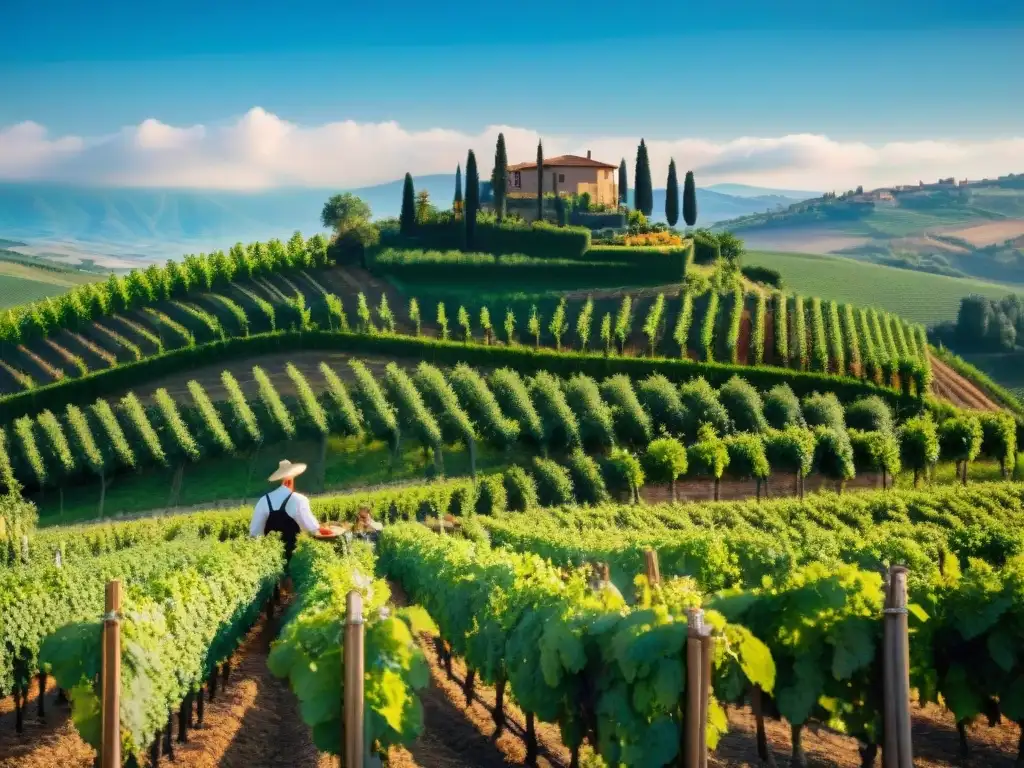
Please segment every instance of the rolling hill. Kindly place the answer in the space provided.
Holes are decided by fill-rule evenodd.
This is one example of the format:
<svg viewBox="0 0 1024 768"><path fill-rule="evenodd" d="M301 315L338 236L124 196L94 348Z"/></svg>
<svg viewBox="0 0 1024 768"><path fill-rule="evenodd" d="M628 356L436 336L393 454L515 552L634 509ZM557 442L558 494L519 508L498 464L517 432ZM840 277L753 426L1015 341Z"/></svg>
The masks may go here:
<svg viewBox="0 0 1024 768"><path fill-rule="evenodd" d="M320 231L319 214L326 197L338 190L314 189L281 189L250 193L186 190L76 187L47 184L0 184L0 238L25 241L34 253L55 252L73 256L116 257L119 263L150 259L162 260L188 252L208 251L229 246L235 242L283 237L298 229L308 235ZM702 225L791 204L795 200L767 189L760 194L731 195L719 191L698 189L698 206ZM350 190L368 203L376 217L396 216L400 209L402 180ZM439 205L448 206L454 193L454 174L425 175L415 179L417 192L425 188ZM655 190L655 219L664 215L664 190Z"/></svg>
<svg viewBox="0 0 1024 768"><path fill-rule="evenodd" d="M1024 176L1010 176L995 180L962 184L932 184L806 200L778 210L716 222L715 228L736 231L752 249L792 252L838 254L885 265L956 277L967 276L1002 282L1024 283Z"/></svg>

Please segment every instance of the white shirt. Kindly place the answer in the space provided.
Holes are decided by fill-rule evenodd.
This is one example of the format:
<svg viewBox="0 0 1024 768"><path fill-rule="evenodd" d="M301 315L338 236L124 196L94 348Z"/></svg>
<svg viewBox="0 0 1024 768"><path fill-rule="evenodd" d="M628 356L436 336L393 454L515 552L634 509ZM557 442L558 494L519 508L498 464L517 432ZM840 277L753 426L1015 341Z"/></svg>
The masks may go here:
<svg viewBox="0 0 1024 768"><path fill-rule="evenodd" d="M298 523L301 530L308 532L316 532L319 527L318 522L312 514L309 501L306 496L291 491L283 485L268 493L270 501L275 509L279 508L286 498L291 494L285 507L285 512ZM263 495L256 504L250 527L250 537L262 537L271 509L267 502L267 495Z"/></svg>

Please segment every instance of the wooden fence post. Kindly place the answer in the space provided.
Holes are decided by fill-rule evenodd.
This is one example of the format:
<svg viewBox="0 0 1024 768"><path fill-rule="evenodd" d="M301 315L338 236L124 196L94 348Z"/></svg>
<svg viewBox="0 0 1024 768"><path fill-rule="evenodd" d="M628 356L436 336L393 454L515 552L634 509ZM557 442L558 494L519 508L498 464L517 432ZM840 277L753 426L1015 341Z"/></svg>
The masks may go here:
<svg viewBox="0 0 1024 768"><path fill-rule="evenodd" d="M364 627L362 595L354 590L347 594L347 613L344 640L344 695L342 717L342 748L344 768L363 768L364 735Z"/></svg>
<svg viewBox="0 0 1024 768"><path fill-rule="evenodd" d="M121 609L121 582L115 579L106 584L102 648L101 752L100 759L100 768L121 768L121 751L119 713L120 674L121 659L119 614Z"/></svg>
<svg viewBox="0 0 1024 768"><path fill-rule="evenodd" d="M909 656L909 640L907 598L907 569L902 566L892 566L889 571L884 614L884 691L886 699L884 708L885 726L884 731L883 764L885 768L913 768L910 713Z"/></svg>
<svg viewBox="0 0 1024 768"><path fill-rule="evenodd" d="M699 609L688 609L687 644L687 670L685 719L684 768L701 768L700 752L702 739L700 735L705 726L700 719L703 708L701 704L703 662L702 657L702 645L703 611Z"/></svg>
<svg viewBox="0 0 1024 768"><path fill-rule="evenodd" d="M646 576L650 585L660 584L660 570L657 552L652 549L645 549Z"/></svg>

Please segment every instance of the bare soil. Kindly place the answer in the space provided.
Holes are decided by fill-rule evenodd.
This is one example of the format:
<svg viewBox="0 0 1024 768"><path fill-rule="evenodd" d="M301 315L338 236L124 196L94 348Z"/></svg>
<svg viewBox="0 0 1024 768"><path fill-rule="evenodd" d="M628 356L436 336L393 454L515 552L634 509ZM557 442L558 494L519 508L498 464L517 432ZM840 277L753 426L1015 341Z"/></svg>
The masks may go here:
<svg viewBox="0 0 1024 768"><path fill-rule="evenodd" d="M929 355L931 362L933 374L932 390L935 395L954 404L959 407L990 411L997 411L1001 409L986 396L978 387L933 355Z"/></svg>

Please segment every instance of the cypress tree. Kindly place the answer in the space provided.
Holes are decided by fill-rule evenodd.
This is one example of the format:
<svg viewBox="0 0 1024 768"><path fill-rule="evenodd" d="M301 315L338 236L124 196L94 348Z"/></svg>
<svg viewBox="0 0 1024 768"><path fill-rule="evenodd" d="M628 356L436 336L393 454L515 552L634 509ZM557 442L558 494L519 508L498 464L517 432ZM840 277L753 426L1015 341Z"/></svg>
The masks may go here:
<svg viewBox="0 0 1024 768"><path fill-rule="evenodd" d="M466 244L470 250L474 246L475 240L476 219L479 208L479 178L474 151L470 150L468 154L467 165L465 200Z"/></svg>
<svg viewBox="0 0 1024 768"><path fill-rule="evenodd" d="M624 206L628 205L628 182L626 165L624 158L621 159L618 174L618 191L619 203Z"/></svg>
<svg viewBox="0 0 1024 768"><path fill-rule="evenodd" d="M457 164L457 169L455 183L455 190L453 202L453 209L457 217L460 214L463 207L463 198L461 172L461 164Z"/></svg>
<svg viewBox="0 0 1024 768"><path fill-rule="evenodd" d="M638 148L635 172L634 195L635 208L648 217L653 213L653 190L648 155L645 141L642 139Z"/></svg>
<svg viewBox="0 0 1024 768"><path fill-rule="evenodd" d="M676 168L673 158L670 162L667 181L665 210L666 216L669 226L674 227L678 221L679 213L679 193Z"/></svg>
<svg viewBox="0 0 1024 768"><path fill-rule="evenodd" d="M543 153L542 142L539 140L537 151L537 178L538 220L543 220Z"/></svg>
<svg viewBox="0 0 1024 768"><path fill-rule="evenodd" d="M491 177L494 200L494 205L497 218L500 223L503 219L506 211L507 181L507 168L508 164L506 148L503 133L499 133L496 147L494 168Z"/></svg>
<svg viewBox="0 0 1024 768"><path fill-rule="evenodd" d="M412 176L407 171L404 181L402 202L400 218L400 231L402 235L407 236L412 235L415 229L416 221L416 215L415 194Z"/></svg>
<svg viewBox="0 0 1024 768"><path fill-rule="evenodd" d="M697 220L697 203L694 176L692 171L687 171L684 182L683 205L683 217L687 226L694 226Z"/></svg>

